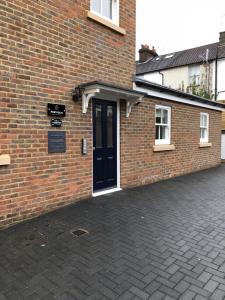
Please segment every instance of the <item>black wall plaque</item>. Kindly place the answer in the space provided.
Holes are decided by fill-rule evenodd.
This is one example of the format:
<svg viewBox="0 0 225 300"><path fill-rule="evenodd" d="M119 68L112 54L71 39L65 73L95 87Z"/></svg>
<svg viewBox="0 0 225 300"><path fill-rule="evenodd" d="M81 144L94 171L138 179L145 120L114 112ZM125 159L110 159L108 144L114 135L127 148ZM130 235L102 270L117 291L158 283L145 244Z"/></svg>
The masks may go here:
<svg viewBox="0 0 225 300"><path fill-rule="evenodd" d="M61 127L62 125L62 120L60 119L51 119L51 122L50 123L52 127Z"/></svg>
<svg viewBox="0 0 225 300"><path fill-rule="evenodd" d="M49 131L48 134L48 153L65 153L66 151L66 135L65 131Z"/></svg>
<svg viewBox="0 0 225 300"><path fill-rule="evenodd" d="M48 103L47 106L47 111L49 116L53 116L64 117L66 114L66 110L65 105L55 104Z"/></svg>

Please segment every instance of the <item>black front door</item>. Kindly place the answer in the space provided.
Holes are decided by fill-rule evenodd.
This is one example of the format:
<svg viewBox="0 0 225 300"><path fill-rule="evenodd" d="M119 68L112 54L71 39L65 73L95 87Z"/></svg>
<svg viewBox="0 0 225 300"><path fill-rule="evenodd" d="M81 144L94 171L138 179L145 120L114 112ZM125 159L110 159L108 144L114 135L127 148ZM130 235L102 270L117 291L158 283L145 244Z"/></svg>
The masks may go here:
<svg viewBox="0 0 225 300"><path fill-rule="evenodd" d="M108 188L117 187L117 104L114 102L93 99L93 190L95 191Z"/></svg>

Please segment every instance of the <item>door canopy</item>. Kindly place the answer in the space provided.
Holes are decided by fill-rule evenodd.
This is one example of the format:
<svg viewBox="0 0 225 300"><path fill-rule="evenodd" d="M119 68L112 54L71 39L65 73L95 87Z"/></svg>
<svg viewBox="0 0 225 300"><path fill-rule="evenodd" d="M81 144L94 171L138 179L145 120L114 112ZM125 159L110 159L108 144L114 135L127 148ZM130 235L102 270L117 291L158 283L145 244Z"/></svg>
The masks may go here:
<svg viewBox="0 0 225 300"><path fill-rule="evenodd" d="M98 81L94 81L96 82L92 82L80 85L74 89L73 94L75 100L82 99L82 113L87 113L89 103L92 98L96 98L110 101L125 100L126 102L126 117L129 117L133 106L141 102L146 94L144 93L135 91L131 89L127 89L108 84Z"/></svg>

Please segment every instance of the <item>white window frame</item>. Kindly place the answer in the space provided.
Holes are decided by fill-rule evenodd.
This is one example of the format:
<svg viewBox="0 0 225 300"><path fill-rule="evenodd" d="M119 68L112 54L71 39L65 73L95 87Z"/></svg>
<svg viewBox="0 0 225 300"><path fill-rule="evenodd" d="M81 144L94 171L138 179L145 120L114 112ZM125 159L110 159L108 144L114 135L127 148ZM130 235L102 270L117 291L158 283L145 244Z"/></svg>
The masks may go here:
<svg viewBox="0 0 225 300"><path fill-rule="evenodd" d="M200 115L200 143L208 143L209 139L209 115L210 114L201 112ZM206 116L207 123L206 126L202 126L202 116ZM204 138L201 137L201 129L206 129L206 137Z"/></svg>
<svg viewBox="0 0 225 300"><path fill-rule="evenodd" d="M92 0L90 0L90 11L98 16L99 16L104 19L110 22L111 22L116 25L119 26L119 0L112 0L112 19L110 18L108 18L102 14L92 9ZM105 0L100 0L101 2L101 12L102 10L102 1L104 1Z"/></svg>
<svg viewBox="0 0 225 300"><path fill-rule="evenodd" d="M160 105L156 105L155 108L155 133L156 131L156 126L160 126L160 125L159 123L156 123L156 110L158 109L167 110L168 114L168 121L167 125L168 129L168 137L165 139L155 139L155 145L170 145L171 143L171 107L167 106ZM165 126L165 124L162 124L161 126Z"/></svg>

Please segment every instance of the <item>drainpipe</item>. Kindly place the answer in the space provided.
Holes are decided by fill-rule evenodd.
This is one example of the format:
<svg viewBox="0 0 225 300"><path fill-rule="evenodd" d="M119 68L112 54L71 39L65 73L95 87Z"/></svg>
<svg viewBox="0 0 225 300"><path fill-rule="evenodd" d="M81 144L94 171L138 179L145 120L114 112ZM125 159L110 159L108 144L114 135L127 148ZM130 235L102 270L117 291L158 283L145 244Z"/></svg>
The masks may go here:
<svg viewBox="0 0 225 300"><path fill-rule="evenodd" d="M217 92L217 88L218 74L217 75L218 69L218 44L217 46L216 58L215 63L215 91L214 100L217 101L217 95L218 97Z"/></svg>
<svg viewBox="0 0 225 300"><path fill-rule="evenodd" d="M164 74L159 71L159 73L162 77L162 85L164 85Z"/></svg>

